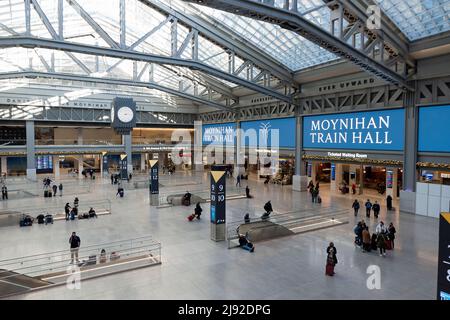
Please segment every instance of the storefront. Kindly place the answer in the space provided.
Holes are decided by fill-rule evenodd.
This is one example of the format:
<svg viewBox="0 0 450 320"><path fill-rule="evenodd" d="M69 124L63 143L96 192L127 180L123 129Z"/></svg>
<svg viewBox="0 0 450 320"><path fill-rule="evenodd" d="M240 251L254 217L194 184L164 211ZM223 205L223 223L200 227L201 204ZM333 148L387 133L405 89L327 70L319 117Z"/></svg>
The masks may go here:
<svg viewBox="0 0 450 320"><path fill-rule="evenodd" d="M273 119L251 121L245 121L240 123L240 128L242 129L241 144L245 154L245 168L247 174L255 174L260 178L270 176L273 182L281 184L292 184L292 178L295 168L295 149L296 145L295 132L296 125L294 117Z"/></svg>
<svg viewBox="0 0 450 320"><path fill-rule="evenodd" d="M441 106L424 106L419 108L418 139L417 168L418 172L417 176L415 212L416 214L434 217L439 217L440 212L450 212L450 109L450 105L443 105Z"/></svg>
<svg viewBox="0 0 450 320"><path fill-rule="evenodd" d="M404 109L391 109L378 111L345 113L303 117L303 154L301 158L305 160L308 179L314 182L329 183L332 192L364 194L364 189L375 191L384 196L388 194L398 198L402 184L404 135Z"/></svg>

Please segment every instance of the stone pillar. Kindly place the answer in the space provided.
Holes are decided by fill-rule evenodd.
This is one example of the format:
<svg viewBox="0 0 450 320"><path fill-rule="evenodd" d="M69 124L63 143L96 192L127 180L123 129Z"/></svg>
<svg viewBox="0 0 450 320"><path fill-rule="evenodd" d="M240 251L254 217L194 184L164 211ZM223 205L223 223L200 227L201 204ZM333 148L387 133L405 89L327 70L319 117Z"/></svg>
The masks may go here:
<svg viewBox="0 0 450 320"><path fill-rule="evenodd" d="M57 155L53 155L52 158L53 166L53 170L55 179L59 179L60 177L60 169L59 156Z"/></svg>
<svg viewBox="0 0 450 320"><path fill-rule="evenodd" d="M26 121L26 140L27 162L27 169L26 171L27 175L27 179L34 181L36 181L37 177L36 176L36 170L35 147L35 133L34 122L32 121Z"/></svg>
<svg viewBox="0 0 450 320"><path fill-rule="evenodd" d="M8 157L5 156L1 157L1 173L7 175L8 171L7 166L7 158Z"/></svg>
<svg viewBox="0 0 450 320"><path fill-rule="evenodd" d="M363 194L364 186L364 165L360 165L359 185L359 190L358 194L361 195Z"/></svg>
<svg viewBox="0 0 450 320"><path fill-rule="evenodd" d="M81 180L83 178L82 171L84 170L83 161L83 155L81 155L77 157L78 167L78 176Z"/></svg>
<svg viewBox="0 0 450 320"><path fill-rule="evenodd" d="M123 136L123 143L125 148L125 152L127 156L127 173L128 175L133 172L132 153L132 140L131 133L124 135Z"/></svg>
<svg viewBox="0 0 450 320"><path fill-rule="evenodd" d="M202 142L202 122L200 121L195 121L194 124L194 146L193 150L194 152L193 163L193 167L195 171L198 171L203 172L204 168L203 162L202 147L203 149Z"/></svg>
<svg viewBox="0 0 450 320"><path fill-rule="evenodd" d="M145 172L146 168L146 155L145 153L141 153L140 155L141 161L140 168L141 172Z"/></svg>
<svg viewBox="0 0 450 320"><path fill-rule="evenodd" d="M307 191L308 179L306 172L306 164L302 157L303 151L302 153L303 145L303 132L302 128L303 122L302 117L296 117L296 129L295 136L296 140L295 159L295 175L293 176L293 180L292 191Z"/></svg>
<svg viewBox="0 0 450 320"><path fill-rule="evenodd" d="M83 145L83 128L78 128L78 134L77 139L78 145Z"/></svg>

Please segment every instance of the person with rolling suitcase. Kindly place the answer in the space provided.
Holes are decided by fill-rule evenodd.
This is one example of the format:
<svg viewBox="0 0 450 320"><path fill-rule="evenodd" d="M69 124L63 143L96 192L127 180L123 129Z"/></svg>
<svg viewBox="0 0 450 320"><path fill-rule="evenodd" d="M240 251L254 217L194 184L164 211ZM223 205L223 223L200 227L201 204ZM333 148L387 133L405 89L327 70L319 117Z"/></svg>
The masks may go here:
<svg viewBox="0 0 450 320"><path fill-rule="evenodd" d="M337 250L334 246L334 244L335 243L331 242L330 243L326 250L327 254L326 270L325 274L328 276L334 276L335 274L334 270L335 266L338 262L337 257Z"/></svg>

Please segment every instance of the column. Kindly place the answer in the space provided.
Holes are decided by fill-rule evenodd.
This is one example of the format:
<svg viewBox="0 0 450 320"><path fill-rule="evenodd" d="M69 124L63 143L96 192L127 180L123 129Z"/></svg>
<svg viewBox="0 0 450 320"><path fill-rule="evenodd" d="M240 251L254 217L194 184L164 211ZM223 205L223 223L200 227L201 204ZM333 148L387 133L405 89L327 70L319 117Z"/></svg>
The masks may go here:
<svg viewBox="0 0 450 320"><path fill-rule="evenodd" d="M84 170L83 161L83 155L81 155L77 157L78 166L77 170L78 168L78 176L81 180L83 178L82 171Z"/></svg>
<svg viewBox="0 0 450 320"><path fill-rule="evenodd" d="M78 162L77 166L78 172L78 176L80 179L83 178L82 172L84 168L83 163L83 155L77 157L77 162ZM78 145L83 145L83 128L79 127L78 130L78 134L77 139Z"/></svg>
<svg viewBox="0 0 450 320"><path fill-rule="evenodd" d="M303 122L302 117L298 116L296 119L296 130L295 135L296 139L295 160L295 175L293 176L293 180L292 191L307 191L308 179L306 172L306 164L302 157L303 151L302 153L303 145L303 135L302 128Z"/></svg>
<svg viewBox="0 0 450 320"><path fill-rule="evenodd" d="M203 160L202 147L202 122L200 121L195 121L194 124L194 146L193 150L194 152L194 156L193 167L195 171L203 171L204 169Z"/></svg>
<svg viewBox="0 0 450 320"><path fill-rule="evenodd" d="M245 162L245 148L246 147L242 148L242 143L241 138L242 140L241 132L240 127L241 129L240 122L236 122L236 133L235 154L235 166L234 175L236 178L238 174L239 175L243 174L245 170L244 166Z"/></svg>
<svg viewBox="0 0 450 320"><path fill-rule="evenodd" d="M32 121L26 121L26 140L27 162L27 179L34 181L36 181L37 177L36 176L36 170L35 147L35 133L34 122Z"/></svg>
<svg viewBox="0 0 450 320"><path fill-rule="evenodd" d="M398 188L398 168L396 168L394 169L393 182L393 198L395 199L397 198Z"/></svg>
<svg viewBox="0 0 450 320"><path fill-rule="evenodd" d="M53 170L55 179L59 179L60 177L60 169L59 156L57 155L53 155L52 158L53 166Z"/></svg>
<svg viewBox="0 0 450 320"><path fill-rule="evenodd" d="M141 160L140 169L141 172L145 172L146 168L146 155L145 153L141 153L140 156Z"/></svg>
<svg viewBox="0 0 450 320"><path fill-rule="evenodd" d="M125 152L127 156L127 174L129 174L133 172L132 155L132 144L131 133L123 135L123 143L125 147Z"/></svg>
<svg viewBox="0 0 450 320"><path fill-rule="evenodd" d="M404 148L403 171L403 189L400 193L400 210L404 212L415 213L416 194L415 193L417 178L417 171L416 167L417 159L417 143L418 121L418 109L415 105L415 93L407 91L404 95L405 117L405 141ZM417 86L413 81L412 86Z"/></svg>
<svg viewBox="0 0 450 320"><path fill-rule="evenodd" d="M360 165L359 171L360 169L359 182L359 190L358 194L361 195L363 194L364 186L364 165Z"/></svg>
<svg viewBox="0 0 450 320"><path fill-rule="evenodd" d="M352 195L351 187L353 184L357 185L357 192L359 195L359 191L360 185L358 188L359 183L360 182L356 180L356 174L358 166L356 165L350 165L349 168L349 186L350 192L347 194Z"/></svg>
<svg viewBox="0 0 450 320"><path fill-rule="evenodd" d="M5 156L1 157L1 173L7 175L7 158L8 157Z"/></svg>
<svg viewBox="0 0 450 320"><path fill-rule="evenodd" d="M311 179L314 183L315 185L318 181L317 178L319 163L315 162L312 162L312 166L311 171L312 169Z"/></svg>

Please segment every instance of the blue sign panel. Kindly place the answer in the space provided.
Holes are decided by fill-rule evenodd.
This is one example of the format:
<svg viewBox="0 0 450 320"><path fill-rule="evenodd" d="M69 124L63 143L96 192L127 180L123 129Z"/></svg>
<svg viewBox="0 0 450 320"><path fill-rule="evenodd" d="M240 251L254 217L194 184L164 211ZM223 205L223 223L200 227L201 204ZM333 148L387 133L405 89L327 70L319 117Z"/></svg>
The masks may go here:
<svg viewBox="0 0 450 320"><path fill-rule="evenodd" d="M348 113L303 117L303 148L337 149L372 150L402 151L404 146L404 109L390 109L392 110L365 112Z"/></svg>
<svg viewBox="0 0 450 320"><path fill-rule="evenodd" d="M226 145L226 144L230 145L234 145L235 141L235 137L236 123L224 123L222 124L207 124L202 126L202 144L204 145L215 144Z"/></svg>
<svg viewBox="0 0 450 320"><path fill-rule="evenodd" d="M273 130L278 130L279 142L279 147L284 148L295 148L295 142L296 123L295 118L290 118L272 119L257 121L251 121L241 122L241 129L243 130L242 141L242 145L253 147L259 147L263 146L272 147L277 147L276 142L272 141L272 137L274 136Z"/></svg>
<svg viewBox="0 0 450 320"><path fill-rule="evenodd" d="M334 181L335 181L335 176L336 166L335 164L331 164L331 180Z"/></svg>
<svg viewBox="0 0 450 320"><path fill-rule="evenodd" d="M418 147L418 151L425 152L450 152L450 104L445 106L421 107L419 111Z"/></svg>

